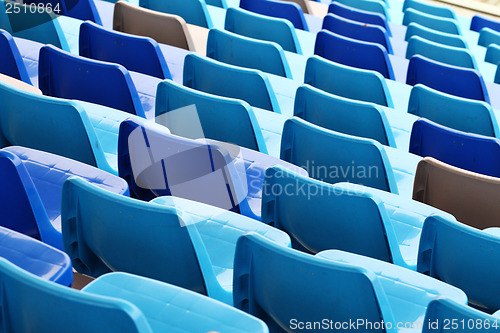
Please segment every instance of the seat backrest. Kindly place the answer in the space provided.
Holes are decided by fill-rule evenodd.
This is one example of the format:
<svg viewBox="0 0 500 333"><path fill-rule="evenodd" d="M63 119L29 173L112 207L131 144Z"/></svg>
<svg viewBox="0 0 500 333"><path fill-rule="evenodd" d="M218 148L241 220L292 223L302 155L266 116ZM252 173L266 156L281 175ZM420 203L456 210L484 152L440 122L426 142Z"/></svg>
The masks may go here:
<svg viewBox="0 0 500 333"><path fill-rule="evenodd" d="M192 51L196 51L194 42L189 31L185 20L180 16L162 13L144 8L128 3L127 1L119 0L114 4L113 26L113 30L130 34L149 37L160 43L169 45Z"/></svg>
<svg viewBox="0 0 500 333"><path fill-rule="evenodd" d="M41 91L37 88L29 84L17 79L13 78L13 77L2 74L0 74L0 81L1 81L10 85L26 91L28 91L36 94L43 95Z"/></svg>
<svg viewBox="0 0 500 333"><path fill-rule="evenodd" d="M464 39L460 35L446 33L431 29L417 23L410 23L407 27L405 37L406 42L413 36L418 36L426 39L427 40L431 41L445 45L462 48L467 48L467 45Z"/></svg>
<svg viewBox="0 0 500 333"><path fill-rule="evenodd" d="M294 28L309 31L307 23L305 19L304 14L300 6L294 2L267 0L240 0L240 7L244 9L258 14L290 20L289 21L294 25Z"/></svg>
<svg viewBox="0 0 500 333"><path fill-rule="evenodd" d="M435 207L451 214L464 223L480 229L500 226L497 217L500 212L500 206L497 201L500 196L500 179L493 177L480 174L454 167L430 157L426 157L418 164L415 176L413 195L413 199Z"/></svg>
<svg viewBox="0 0 500 333"><path fill-rule="evenodd" d="M207 8L206 0L171 0L167 1L157 0L140 0L139 3L141 7L156 11L181 16L187 23L211 29L213 27L213 23Z"/></svg>
<svg viewBox="0 0 500 333"><path fill-rule="evenodd" d="M102 26L102 22L96 7L94 1L88 0L56 0L51 2L53 12L58 15L62 15L70 17L81 20L88 20L98 24ZM23 3L30 5L32 4L37 5L42 4L46 4L48 3L41 0L27 0Z"/></svg>
<svg viewBox="0 0 500 333"><path fill-rule="evenodd" d="M304 14L312 14L312 10L308 0L282 0L284 1L293 2L299 5L301 8Z"/></svg>
<svg viewBox="0 0 500 333"><path fill-rule="evenodd" d="M358 68L377 71L389 80L395 78L391 63L388 56L387 50L381 45L374 43L366 42L342 36L326 30L322 30L317 34L315 46L314 54L324 57L326 59L346 65Z"/></svg>
<svg viewBox="0 0 500 333"><path fill-rule="evenodd" d="M497 66L500 62L500 45L494 44L490 44L487 48L485 56L485 62L491 63Z"/></svg>
<svg viewBox="0 0 500 333"><path fill-rule="evenodd" d="M482 16L478 15L474 15L471 21L470 30L474 31L479 32L485 27L490 28L495 31L500 32L500 22L492 20Z"/></svg>
<svg viewBox="0 0 500 333"><path fill-rule="evenodd" d="M134 84L127 70L121 65L94 60L74 55L57 49L52 46L45 46L40 49L39 64L39 87L45 95L69 99L76 99L106 106L131 113L145 118L144 111Z"/></svg>
<svg viewBox="0 0 500 333"><path fill-rule="evenodd" d="M322 28L337 34L347 37L367 42L377 43L385 47L388 53L392 54L393 52L389 37L384 28L377 25L372 25L350 20L330 13L324 17Z"/></svg>
<svg viewBox="0 0 500 333"><path fill-rule="evenodd" d="M330 93L340 96L361 101L370 102L384 106L393 107L393 102L386 82L381 74L377 72L369 70L365 70L343 65L314 55L307 60L305 74L305 83ZM362 85L366 89L358 89ZM344 83L349 81L349 85Z"/></svg>
<svg viewBox="0 0 500 333"><path fill-rule="evenodd" d="M388 303L374 274L362 268L343 263L332 262L277 245L254 233L243 235L238 241L235 255L233 292L234 306L264 320L272 332L283 331L290 328L294 329L295 324L307 322L320 322L324 318L340 323L365 319L370 322L391 321L391 316L383 310ZM362 332L385 332L385 328L375 330L373 326Z"/></svg>
<svg viewBox="0 0 500 333"><path fill-rule="evenodd" d="M453 10L449 8L440 6L436 6L435 4L431 4L417 0L405 0L403 3L403 12L410 8L417 10L423 13L440 17L452 19L456 19L456 16Z"/></svg>
<svg viewBox="0 0 500 333"><path fill-rule="evenodd" d="M291 69L285 56L283 48L277 43L259 40L239 35L223 30L213 28L208 32L207 49L207 57L214 59L221 62L246 68L257 69L264 72L289 78L292 78Z"/></svg>
<svg viewBox="0 0 500 333"><path fill-rule="evenodd" d="M72 332L82 333L87 332L104 332L150 333L152 331L145 316L137 307L130 303L119 299L95 295L83 292L46 281L24 271L5 260L0 258L0 275L4 312L0 321L0 325L12 333L31 332L49 333L66 331L70 326Z"/></svg>
<svg viewBox="0 0 500 333"><path fill-rule="evenodd" d="M387 6L383 1L373 0L335 0L335 1L344 5L365 11L381 14L385 18L390 22L389 14Z"/></svg>
<svg viewBox="0 0 500 333"><path fill-rule="evenodd" d="M500 177L500 141L499 139L458 131L435 123L431 121L422 118L414 122L410 140L409 152L423 157L430 156L450 165L474 172L495 177Z"/></svg>
<svg viewBox="0 0 500 333"><path fill-rule="evenodd" d="M328 13L330 13L341 16L345 18L363 23L371 24L380 26L385 29L390 37L392 34L389 25L385 16L381 14L354 8L343 4L336 1L333 1L328 8Z"/></svg>
<svg viewBox="0 0 500 333"><path fill-rule="evenodd" d="M377 141L384 145L396 147L395 142L390 125L384 112L375 104L358 101L327 93L308 85L303 85L297 89L294 108L294 116L301 118L309 122L327 129L355 136L369 138Z"/></svg>
<svg viewBox="0 0 500 333"><path fill-rule="evenodd" d="M394 193L398 193L396 182L387 156L382 146L377 141L352 136L328 130L309 123L297 117L293 117L285 122L282 138L280 158L307 170L311 178L317 179L329 183L350 182L376 188Z"/></svg>
<svg viewBox="0 0 500 333"><path fill-rule="evenodd" d="M477 70L445 64L419 55L414 55L409 61L406 83L410 85L422 84L439 91L460 97L483 101L490 103L489 95L483 78Z"/></svg>
<svg viewBox="0 0 500 333"><path fill-rule="evenodd" d="M164 79L172 79L168 66L157 42L150 38L146 37L141 37L105 29L103 27L91 22L85 22L80 25L79 46L79 55L91 59L121 64L129 70Z"/></svg>
<svg viewBox="0 0 500 333"><path fill-rule="evenodd" d="M185 57L183 77L183 84L187 87L216 95L244 100L253 106L280 113L280 109L274 92L267 76L261 71L239 67L222 63L193 53L189 54Z"/></svg>
<svg viewBox="0 0 500 333"><path fill-rule="evenodd" d="M490 105L482 101L458 97L433 89L421 84L417 84L411 90L408 107L408 112L417 116L425 118L442 125L460 131L495 137L500 134L495 115Z"/></svg>
<svg viewBox="0 0 500 333"><path fill-rule="evenodd" d="M2 55L2 60L0 63L0 73L22 81L29 84L32 84L31 80L29 76L21 55L17 47L13 38L7 31L0 29L0 51Z"/></svg>
<svg viewBox="0 0 500 333"><path fill-rule="evenodd" d="M486 28L482 28L480 32L479 31L478 45L482 46L487 47L491 44L495 44L500 47L500 32L492 29L488 27L484 27Z"/></svg>
<svg viewBox="0 0 500 333"><path fill-rule="evenodd" d="M205 138L231 143L254 150L268 152L259 125L251 108L246 102L217 96L201 92L181 85L169 80L165 80L159 83L157 90L155 121L167 127L172 134L194 139ZM237 125L238 131L234 130ZM188 108L194 105L195 108Z"/></svg>
<svg viewBox="0 0 500 333"><path fill-rule="evenodd" d="M241 35L252 38L274 42L280 45L284 50L300 54L302 54L302 50L296 33L293 26L290 21L258 14L238 8L231 7L226 11L225 26L225 30Z"/></svg>
<svg viewBox="0 0 500 333"><path fill-rule="evenodd" d="M495 263L499 261L500 240L497 235L489 235L488 233L455 221L438 216L429 216L425 221L422 231L419 245L417 271L438 279L463 290L467 295L469 304L486 312L492 313L500 307L499 295L500 289L497 283L500 273Z"/></svg>
<svg viewBox="0 0 500 333"><path fill-rule="evenodd" d="M229 8L226 0L206 0L206 4L209 5L215 6L225 9Z"/></svg>
<svg viewBox="0 0 500 333"><path fill-rule="evenodd" d="M474 69L478 69L475 59L472 53L468 49L444 45L439 43L428 40L419 36L413 36L408 41L406 52L406 58L408 59L417 54L439 62L451 65L456 66Z"/></svg>
<svg viewBox="0 0 500 333"><path fill-rule="evenodd" d="M404 12L402 24L407 26L411 23L417 23L428 28L451 34L461 35L461 31L459 26L455 20L453 19L441 17L424 13L418 10L411 8L409 8Z"/></svg>

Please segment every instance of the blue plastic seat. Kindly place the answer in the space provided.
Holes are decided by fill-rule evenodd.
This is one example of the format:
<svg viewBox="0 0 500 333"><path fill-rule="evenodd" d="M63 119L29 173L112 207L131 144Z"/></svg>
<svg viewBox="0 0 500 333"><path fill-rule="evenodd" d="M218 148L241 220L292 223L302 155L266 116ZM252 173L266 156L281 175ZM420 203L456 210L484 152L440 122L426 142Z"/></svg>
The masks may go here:
<svg viewBox="0 0 500 333"><path fill-rule="evenodd" d="M361 10L380 14L390 22L390 18L387 6L383 1L371 0L335 0L335 2L351 7Z"/></svg>
<svg viewBox="0 0 500 333"><path fill-rule="evenodd" d="M388 23L386 17L381 14L362 10L358 9L333 1L328 8L328 12L345 18L363 23L377 25L385 29L390 36L392 36L392 33Z"/></svg>
<svg viewBox="0 0 500 333"><path fill-rule="evenodd" d="M195 54L190 54L185 57L183 80L184 85L190 88L221 96L244 100L253 106L279 113L281 113L274 91L266 75L260 71L238 67L220 62Z"/></svg>
<svg viewBox="0 0 500 333"><path fill-rule="evenodd" d="M500 142L498 139L459 131L443 126L422 118L416 121L413 126L410 142L409 152L424 157L428 156L433 157L443 162L456 167L478 173L495 177L500 177Z"/></svg>
<svg viewBox="0 0 500 333"><path fill-rule="evenodd" d="M0 63L0 73L14 78L22 81L29 84L32 84L31 80L29 76L21 55L12 36L8 32L4 30L0 29L0 51L2 55L2 60Z"/></svg>
<svg viewBox="0 0 500 333"><path fill-rule="evenodd" d="M500 45L494 44L490 44L487 48L485 56L485 62L491 63L497 66L500 62Z"/></svg>
<svg viewBox="0 0 500 333"><path fill-rule="evenodd" d="M411 23L417 23L428 28L450 34L461 35L461 31L459 26L457 22L453 19L445 18L427 14L413 8L409 8L404 12L402 24L407 26Z"/></svg>
<svg viewBox="0 0 500 333"><path fill-rule="evenodd" d="M145 118L145 114L135 86L127 70L121 65L103 62L80 57L57 49L52 46L45 46L40 50L39 65L39 87L45 95L69 99L77 99L103 105L137 115Z"/></svg>
<svg viewBox="0 0 500 333"><path fill-rule="evenodd" d="M47 245L30 237L0 226L0 257L29 272L46 280L51 281L66 286L71 286L73 279L72 265L69 256L63 252Z"/></svg>
<svg viewBox="0 0 500 333"><path fill-rule="evenodd" d="M86 57L92 59L120 64L129 70L164 79L171 79L172 77L164 57L157 42L150 38L131 35L111 30L108 30L92 22L85 22L80 25L79 48L80 56Z"/></svg>
<svg viewBox="0 0 500 333"><path fill-rule="evenodd" d="M326 30L322 30L317 34L314 54L321 56L329 60L349 66L364 69L377 71L388 79L395 79L394 73L388 55L387 50L381 45L374 43L365 42L339 35Z"/></svg>
<svg viewBox="0 0 500 333"><path fill-rule="evenodd" d="M488 136L497 137L500 133L495 115L490 105L484 102L470 99L463 98L444 93L428 87L421 84L417 84L412 88L408 105L408 112L417 116L426 118L441 125L452 128L456 130Z"/></svg>
<svg viewBox="0 0 500 333"><path fill-rule="evenodd" d="M489 28L498 32L500 32L500 22L478 15L474 15L471 21L470 30L474 31L479 32L484 28Z"/></svg>
<svg viewBox="0 0 500 333"><path fill-rule="evenodd" d="M207 295L220 301L231 304L233 258L236 241L243 232L256 231L282 246L289 246L291 239L283 232L256 221L231 212L192 201L174 197L159 198L153 204L111 193L78 179L70 179L63 185L62 217L64 248L69 253L76 271L95 277L111 271L122 271L147 277L172 284Z"/></svg>
<svg viewBox="0 0 500 333"><path fill-rule="evenodd" d="M309 31L302 9L298 4L292 2L268 0L240 0L240 8L259 14L289 20L297 30L298 29Z"/></svg>
<svg viewBox="0 0 500 333"><path fill-rule="evenodd" d="M479 31L478 45L485 47L487 47L491 44L496 44L497 46L500 45L500 32L492 29L488 27L484 27L486 28L482 28L480 32Z"/></svg>
<svg viewBox="0 0 500 333"><path fill-rule="evenodd" d="M325 128L330 130L352 135L373 139L384 145L396 147L396 143L390 126L384 112L377 105L369 103L364 103L324 92L308 85L298 87L295 99L294 116L301 118L311 123Z"/></svg>
<svg viewBox="0 0 500 333"><path fill-rule="evenodd" d="M96 7L94 1L90 0L58 0L54 1L51 1L52 8L55 14L62 15L70 17L81 20L88 20L96 23L102 26L102 22ZM30 5L31 4L37 5L42 4L46 4L48 3L41 0L25 0L23 3Z"/></svg>
<svg viewBox="0 0 500 333"><path fill-rule="evenodd" d="M228 8L228 5L226 0L206 0L207 5L217 6L218 7L226 9Z"/></svg>
<svg viewBox="0 0 500 333"><path fill-rule="evenodd" d="M322 28L331 32L347 37L367 42L376 43L385 47L388 53L393 54L392 46L387 33L385 29L377 25L372 25L351 20L332 14L327 14L324 19Z"/></svg>
<svg viewBox="0 0 500 333"><path fill-rule="evenodd" d="M225 26L224 29L230 32L252 38L274 42L280 45L284 50L300 54L302 54L302 50L297 35L293 26L288 20L270 17L258 14L238 8L231 7L226 10Z"/></svg>
<svg viewBox="0 0 500 333"><path fill-rule="evenodd" d="M488 103L491 101L483 79L481 75L477 70L449 65L423 57L419 55L415 55L409 61L407 77L407 84L411 85L422 84L439 91L460 97L484 101Z"/></svg>
<svg viewBox="0 0 500 333"><path fill-rule="evenodd" d="M397 322L417 322L419 317L423 317L426 306L436 296L443 295L463 304L467 301L465 294L458 289L404 268L373 259L340 251L326 251L314 256L276 245L253 233L241 236L237 245L234 269L234 303L236 307L264 320L272 332L296 332L300 327L303 331L308 323L313 331L320 330L315 322L320 323L325 317L326 331L377 332L381 331L381 321L393 328L387 332L396 332ZM361 324L352 326L344 324L349 322ZM364 325L368 323L379 323L378 329L375 325ZM411 293L412 297L408 299L407 294Z"/></svg>
<svg viewBox="0 0 500 333"><path fill-rule="evenodd" d="M139 4L141 7L165 13L177 15L181 16L187 23L196 25L202 27L209 28L209 29L213 27L213 23L209 12L205 0L171 0L167 1L157 0L139 0Z"/></svg>
<svg viewBox="0 0 500 333"><path fill-rule="evenodd" d="M417 0L405 0L403 3L403 12L410 8L414 9L427 14L445 18L454 19L456 20L457 18L454 11L450 8L439 6L425 2Z"/></svg>
<svg viewBox="0 0 500 333"><path fill-rule="evenodd" d="M378 72L360 69L333 62L317 56L312 56L307 61L305 75L305 83L330 93L347 98L378 104L383 106L394 107L393 101L386 83L382 75ZM365 88L360 89L361 85ZM349 84L344 83L349 82Z"/></svg>
<svg viewBox="0 0 500 333"><path fill-rule="evenodd" d="M495 263L499 260L498 256L500 245L498 234L491 234L455 221L436 216L426 218L422 232L419 251L418 264L418 271L462 289L467 295L469 304L484 311L491 313L500 308L499 299L500 290L497 283L499 274Z"/></svg>
<svg viewBox="0 0 500 333"><path fill-rule="evenodd" d="M45 243L62 250L61 224L60 217L61 188L64 180L71 176L78 176L105 189L119 194L128 195L128 185L124 180L99 169L62 157L48 153L22 147L11 147L0 150L0 158L2 169L2 189L0 203L2 207L2 214L1 225L8 228L40 240Z"/></svg>
<svg viewBox="0 0 500 333"><path fill-rule="evenodd" d="M455 34L451 34L442 32L432 29L428 28L417 23L410 23L406 29L405 40L407 41L414 36L418 36L430 41L431 41L445 45L462 48L467 48L467 44L463 38Z"/></svg>

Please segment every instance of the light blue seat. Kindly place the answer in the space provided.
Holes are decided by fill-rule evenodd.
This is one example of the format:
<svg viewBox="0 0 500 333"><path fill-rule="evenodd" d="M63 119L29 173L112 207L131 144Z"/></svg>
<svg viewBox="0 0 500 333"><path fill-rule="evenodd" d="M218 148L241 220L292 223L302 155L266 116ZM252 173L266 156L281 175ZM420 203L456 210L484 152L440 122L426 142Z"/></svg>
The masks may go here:
<svg viewBox="0 0 500 333"><path fill-rule="evenodd" d="M50 281L66 286L70 286L73 282L73 275L71 262L69 256L65 253L33 238L0 226L0 257L6 260L20 268L44 279Z"/></svg>
<svg viewBox="0 0 500 333"><path fill-rule="evenodd" d="M76 270L85 274L96 277L111 271L121 271L135 274L166 282L207 295L232 305L232 274L234 250L237 240L241 234L250 231L258 232L281 246L290 246L290 237L283 232L256 221L231 212L192 201L174 197L158 198L153 204L113 194L78 179L69 179L63 186L62 216L64 247L69 254Z"/></svg>
<svg viewBox="0 0 500 333"><path fill-rule="evenodd" d="M484 27L479 31L478 45L485 47L487 47L491 44L493 44L500 45L500 32L492 29L488 27Z"/></svg>
<svg viewBox="0 0 500 333"><path fill-rule="evenodd" d="M406 54L406 58L408 59L417 54L436 61L451 65L456 66L474 69L478 69L475 59L472 53L467 49L444 45L439 43L427 40L419 36L414 36L409 39Z"/></svg>
<svg viewBox="0 0 500 333"><path fill-rule="evenodd" d="M62 250L61 224L60 213L61 190L64 180L71 176L78 176L107 190L122 195L128 195L128 185L124 180L91 166L60 156L27 148L14 146L0 150L2 169L2 195L1 201L3 215L1 221L2 226L41 240L43 242Z"/></svg>
<svg viewBox="0 0 500 333"><path fill-rule="evenodd" d="M266 75L260 71L238 67L220 62L195 54L188 54L185 59L183 80L184 85L191 88L216 95L244 100L253 106L279 113L281 113L274 91Z"/></svg>
<svg viewBox="0 0 500 333"><path fill-rule="evenodd" d="M461 30L457 22L453 19L445 18L427 14L413 8L409 8L404 12L402 24L407 26L411 23L417 23L428 28L450 34L461 35Z"/></svg>
<svg viewBox="0 0 500 333"><path fill-rule="evenodd" d="M497 137L500 133L495 115L490 105L482 101L463 98L444 93L421 84L417 84L412 88L408 106L408 112L417 116L426 118L441 125L455 129L460 131L473 133L488 136Z"/></svg>
<svg viewBox="0 0 500 333"><path fill-rule="evenodd" d="M295 28L307 31L309 30L302 8L297 4L293 2L266 0L260 0L256 1L252 0L240 0L240 8L259 14L284 19L289 20L293 24Z"/></svg>
<svg viewBox="0 0 500 333"><path fill-rule="evenodd" d="M292 73L283 49L279 44L275 43L246 37L222 30L214 28L208 32L207 49L207 56L218 61L229 64L242 67L256 69L272 74L292 79Z"/></svg>
<svg viewBox="0 0 500 333"><path fill-rule="evenodd" d="M382 75L378 72L360 69L344 65L327 60L317 56L312 56L307 61L305 75L305 83L330 93L347 98L378 104L383 106L394 107L392 98L386 83ZM361 85L365 87L364 89L358 89ZM349 81L349 85L344 83Z"/></svg>
<svg viewBox="0 0 500 333"><path fill-rule="evenodd" d="M29 76L21 55L12 36L6 31L0 29L0 51L2 55L2 60L0 63L0 73L14 78L22 81L29 84L32 84L31 80Z"/></svg>
<svg viewBox="0 0 500 333"><path fill-rule="evenodd" d="M206 1L207 5L209 5L216 6L222 8L227 9L228 7L227 1L225 0L208 0Z"/></svg>
<svg viewBox="0 0 500 333"><path fill-rule="evenodd" d="M324 92L307 84L298 88L295 99L294 116L301 118L311 123L325 128L330 130L352 135L373 139L384 145L396 147L396 142L385 113L377 105L353 100Z"/></svg>
<svg viewBox="0 0 500 333"><path fill-rule="evenodd" d="M234 303L236 307L264 320L272 332L296 332L299 327L305 328L306 323L314 324L326 318L327 331L341 331L376 332L381 331L381 326L370 325L365 323L390 323L391 329L383 329L387 332L397 332L397 323L422 320L426 306L435 297L439 295L446 296L462 304L466 302L466 296L458 289L404 268L373 259L340 251L326 251L314 256L274 244L258 235L251 233L240 238L237 245L234 271ZM353 326L341 325L348 322L358 323ZM411 292L412 298L406 297Z"/></svg>
<svg viewBox="0 0 500 333"><path fill-rule="evenodd" d="M490 19L480 15L474 15L471 20L470 30L474 31L479 32L484 28L490 28L496 31L500 32L500 22L495 20Z"/></svg>
<svg viewBox="0 0 500 333"><path fill-rule="evenodd" d="M79 47L79 55L85 57L92 59L120 64L129 70L164 79L171 79L172 77L167 64L158 44L155 40L145 37L141 37L106 29L92 22L85 22L80 26Z"/></svg>
<svg viewBox="0 0 500 333"><path fill-rule="evenodd" d="M386 18L385 16L381 14L363 10L358 9L343 4L336 1L334 1L329 5L328 12L330 13L341 16L347 19L369 24L377 25L385 29L390 36L392 36L392 33Z"/></svg>
<svg viewBox="0 0 500 333"><path fill-rule="evenodd" d="M500 45L494 44L490 44L487 48L485 56L485 62L491 63L497 66L500 62Z"/></svg>
<svg viewBox="0 0 500 333"><path fill-rule="evenodd" d="M500 308L498 296L500 292L497 281L499 275L497 267L500 239L497 232L498 228L483 231L443 217L433 216L427 218L424 224L421 237L418 260L418 272L434 277L463 290L468 295L468 303L479 309L491 313Z"/></svg>
<svg viewBox="0 0 500 333"><path fill-rule="evenodd" d="M310 177L332 184L342 182L351 182L375 188L409 197L413 187L413 178L417 163L421 160L417 156L389 147L384 147L374 140L356 137L328 130L309 123L299 118L295 117L286 121L284 126L281 147L281 159L301 167L308 171Z"/></svg>
<svg viewBox="0 0 500 333"><path fill-rule="evenodd" d="M418 36L430 41L449 46L463 48L467 48L467 43L462 37L455 34L451 34L438 31L424 26L417 23L410 23L406 29L405 40L407 41L414 36Z"/></svg>
<svg viewBox="0 0 500 333"><path fill-rule="evenodd" d="M186 22L192 24L211 29L214 26L209 12L205 0L171 0L167 1L155 0L139 0L139 5L142 7L160 12L181 16Z"/></svg>
<svg viewBox="0 0 500 333"><path fill-rule="evenodd" d="M389 22L390 20L389 14L387 6L383 1L373 0L335 0L335 1L344 5L352 7L358 9L371 12L380 14L384 16Z"/></svg>
<svg viewBox="0 0 500 333"><path fill-rule="evenodd" d="M452 19L457 19L455 12L451 9L446 7L438 6L429 3L416 0L405 0L403 3L403 12L410 8L414 9L426 14Z"/></svg>
<svg viewBox="0 0 500 333"><path fill-rule="evenodd" d="M386 79L395 79L394 72L385 47L375 43L366 42L342 36L323 29L317 34L314 54L322 57L331 61L358 68L376 71L383 75Z"/></svg>
<svg viewBox="0 0 500 333"><path fill-rule="evenodd" d="M287 20L265 16L241 9L230 7L226 13L225 24L224 28L228 31L237 34L252 38L274 42L280 45L284 50L300 54L302 54L302 49L293 25Z"/></svg>

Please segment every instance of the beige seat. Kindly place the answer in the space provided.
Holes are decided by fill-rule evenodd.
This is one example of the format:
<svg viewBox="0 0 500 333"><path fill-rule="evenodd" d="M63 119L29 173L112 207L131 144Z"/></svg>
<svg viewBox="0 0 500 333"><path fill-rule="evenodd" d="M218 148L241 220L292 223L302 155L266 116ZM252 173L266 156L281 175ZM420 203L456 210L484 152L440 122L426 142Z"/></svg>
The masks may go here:
<svg viewBox="0 0 500 333"><path fill-rule="evenodd" d="M328 11L328 5L318 2L309 0L305 0L308 2L310 12L308 13L310 14L322 18L327 15Z"/></svg>
<svg viewBox="0 0 500 333"><path fill-rule="evenodd" d="M293 2L299 5L302 9L305 14L311 14L311 8L309 4L310 1L308 0L283 0L289 2Z"/></svg>
<svg viewBox="0 0 500 333"><path fill-rule="evenodd" d="M480 174L457 168L429 157L425 157L418 165L415 177L413 193L413 199L440 209L454 215L457 220L474 227L481 229L492 227L500 227L500 178L493 177Z"/></svg>
<svg viewBox="0 0 500 333"><path fill-rule="evenodd" d="M206 51L206 42L208 35L208 29L188 25L180 16L162 13L133 5L125 1L121 0L114 5L113 29L121 32L153 38L159 43L165 44L204 54Z"/></svg>
<svg viewBox="0 0 500 333"><path fill-rule="evenodd" d="M43 93L37 88L29 84L6 75L0 74L0 81L4 82L17 88L22 89L29 92L41 95L43 95Z"/></svg>

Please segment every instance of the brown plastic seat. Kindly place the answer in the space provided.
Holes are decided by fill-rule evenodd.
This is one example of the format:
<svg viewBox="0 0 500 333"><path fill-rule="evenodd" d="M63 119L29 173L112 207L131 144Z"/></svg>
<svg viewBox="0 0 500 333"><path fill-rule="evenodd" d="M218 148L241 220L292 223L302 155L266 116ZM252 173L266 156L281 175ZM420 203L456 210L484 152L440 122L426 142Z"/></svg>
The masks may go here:
<svg viewBox="0 0 500 333"><path fill-rule="evenodd" d="M22 89L29 92L41 95L43 95L41 91L37 88L29 84L6 75L0 74L0 81L4 82L17 88Z"/></svg>
<svg viewBox="0 0 500 333"><path fill-rule="evenodd" d="M449 165L430 157L426 157L418 164L414 182L413 199L440 209L454 215L456 219L475 228L482 229L493 227L500 227L500 178L488 176L472 172Z"/></svg>

